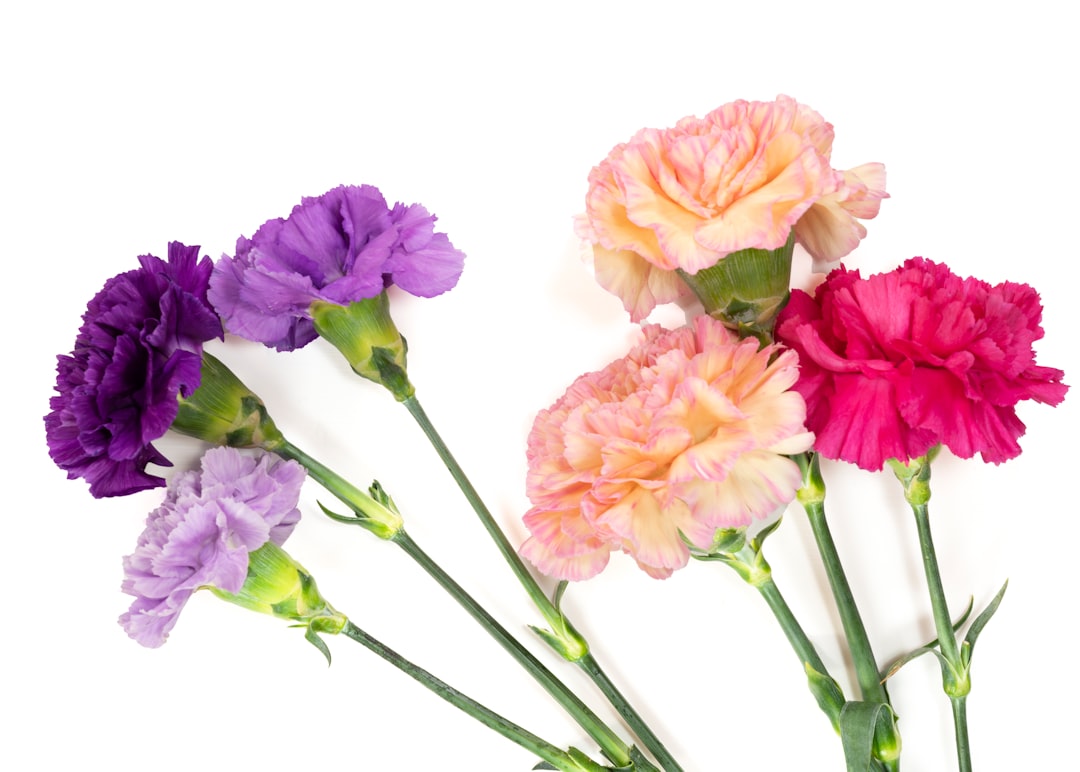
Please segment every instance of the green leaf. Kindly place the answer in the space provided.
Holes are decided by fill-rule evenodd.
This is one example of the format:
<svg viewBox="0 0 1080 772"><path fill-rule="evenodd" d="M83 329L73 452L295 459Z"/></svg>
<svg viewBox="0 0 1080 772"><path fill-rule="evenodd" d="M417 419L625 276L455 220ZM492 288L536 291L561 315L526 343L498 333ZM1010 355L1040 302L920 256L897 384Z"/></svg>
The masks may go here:
<svg viewBox="0 0 1080 772"><path fill-rule="evenodd" d="M874 737L877 725L884 711L892 712L888 705L881 703L850 701L845 703L840 713L840 732L845 758L847 772L869 772L873 759L872 753Z"/></svg>
<svg viewBox="0 0 1080 772"><path fill-rule="evenodd" d="M976 640L985 626L996 612L1008 587L1008 579L988 606L973 622L965 638L965 645L962 650L965 668L968 665Z"/></svg>
<svg viewBox="0 0 1080 772"><path fill-rule="evenodd" d="M568 580L562 580L557 585L552 598L553 604L557 610L559 610L561 615L561 607L560 609L561 600L569 584Z"/></svg>
<svg viewBox="0 0 1080 772"><path fill-rule="evenodd" d="M880 674L882 683L890 678L904 665L916 658L936 649L940 640L936 638L929 642L896 660L888 669ZM965 610L951 627L955 633L966 621L972 612L974 600L972 595Z"/></svg>
<svg viewBox="0 0 1080 772"><path fill-rule="evenodd" d="M774 522L761 529L752 539L759 550L764 543L764 541L782 524L782 516L777 518Z"/></svg>
<svg viewBox="0 0 1080 772"><path fill-rule="evenodd" d="M336 521L348 524L355 524L361 519L355 516L344 516L336 513L329 509L319 501L316 502L326 516Z"/></svg>
<svg viewBox="0 0 1080 772"><path fill-rule="evenodd" d="M534 770L557 770L557 768L553 766L549 763L545 761L542 761L532 768Z"/></svg>
<svg viewBox="0 0 1080 772"><path fill-rule="evenodd" d="M331 663L331 655L328 647L326 644L311 627L308 627L305 635L305 639L318 649L323 654L327 661L328 667Z"/></svg>
<svg viewBox="0 0 1080 772"><path fill-rule="evenodd" d="M934 646L922 647L910 652L894 662L888 669L881 680L883 682L891 678L905 665L909 662L927 653L931 653L938 657L942 667L946 667L947 663L944 657L936 647L936 640Z"/></svg>

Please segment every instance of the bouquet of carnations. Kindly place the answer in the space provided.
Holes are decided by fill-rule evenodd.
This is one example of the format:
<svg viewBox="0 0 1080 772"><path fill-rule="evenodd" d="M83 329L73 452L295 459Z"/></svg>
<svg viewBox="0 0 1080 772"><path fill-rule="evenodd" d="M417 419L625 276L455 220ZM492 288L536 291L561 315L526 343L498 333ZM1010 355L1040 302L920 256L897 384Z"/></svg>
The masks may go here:
<svg viewBox="0 0 1080 772"><path fill-rule="evenodd" d="M641 337L625 356L577 379L552 406L539 412L527 441L528 539L512 545L419 402L407 368L407 345L390 314L397 292L432 298L456 286L465 257L421 204L389 204L372 185L343 186L301 202L288 217L269 220L215 263L184 243L169 243L167 259L142 255L138 267L110 279L89 303L72 353L58 357L56 388L45 423L50 454L70 478L84 478L94 497L121 496L167 484L154 468L171 464L154 444L170 429L209 443L199 469L176 473L125 563L122 590L135 598L119 622L135 642L162 646L190 597L202 588L231 603L286 619L330 660L327 637L341 635L360 643L481 722L537 756L537 769L677 771L683 766L601 667L604 651L589 644L562 607L568 585L600 575L613 552L624 552L648 575L662 580L694 560L725 563L761 595L799 659L791 677L802 678L841 743L848 770L898 770L901 758L900 730L886 686L905 663L926 653L937 659L952 712L959 770L971 769L966 707L974 646L1005 594L1005 586L985 608L948 608L928 519L931 466L939 451L998 464L1018 456L1024 427L1015 411L1022 399L1057 406L1068 391L1061 371L1036 364L1033 343L1042 336L1040 297L1029 285L958 277L946 266L917 256L887 272L864 277L838 263L859 244L886 195L883 165L832 168L833 127L814 111L783 95L772 102L734 102L666 129L642 129L594 167L576 232L588 245L597 282L620 299ZM354 485L289 440L259 397L203 345L227 332L287 353L321 339L342 353L354 373L383 386L416 420L539 614L535 635L594 682L625 722L612 727L453 579L404 529L408 516L381 485ZM559 747L506 719L373 638L324 598L310 573L283 546L300 521L299 490L309 476L332 497L317 514L395 544L466 609L578 724L589 739L587 747ZM887 664L876 659L826 519L822 456L874 471L890 467L915 518L936 639ZM808 518L853 665L857 694L845 694L780 592L765 556L765 542L795 501ZM792 261L808 256L824 278L813 293L790 289ZM646 321L657 304L681 304L688 323L672 331ZM547 590L534 571L557 581Z"/></svg>

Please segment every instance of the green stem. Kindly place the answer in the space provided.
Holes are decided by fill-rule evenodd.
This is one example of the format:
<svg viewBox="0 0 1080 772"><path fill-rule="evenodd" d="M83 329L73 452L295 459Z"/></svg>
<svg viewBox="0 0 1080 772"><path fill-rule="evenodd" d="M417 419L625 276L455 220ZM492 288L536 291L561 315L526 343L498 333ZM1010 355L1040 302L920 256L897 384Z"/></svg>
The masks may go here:
<svg viewBox="0 0 1080 772"><path fill-rule="evenodd" d="M804 508L808 516L815 539L840 615L842 624L853 659L858 683L864 699L888 704L888 696L880 679L879 671L864 624L855 601L827 522L823 504L806 504Z"/></svg>
<svg viewBox="0 0 1080 772"><path fill-rule="evenodd" d="M963 663L951 621L929 522L928 504L919 502L910 502L915 516L918 531L922 557L940 649L943 659L943 687L951 702L954 721L954 730L959 772L970 772L972 768L967 722L966 697L970 689L970 678L967 666Z"/></svg>
<svg viewBox="0 0 1080 772"><path fill-rule="evenodd" d="M768 604L789 642L803 664L808 665L819 673L828 676L827 669L816 650L799 623L771 577L754 586ZM839 707L834 714L827 710L825 711L836 724L839 719Z"/></svg>
<svg viewBox="0 0 1080 772"><path fill-rule="evenodd" d="M958 767L961 772L972 772L972 767L968 731L966 704L966 696L951 698L951 703L954 722L954 727L958 758Z"/></svg>
<svg viewBox="0 0 1080 772"><path fill-rule="evenodd" d="M932 461L939 451L939 445L925 455L905 462L893 458L889 463L904 489L905 497L915 516L921 554L935 625L937 631L944 690L952 704L958 765L961 772L971 772L971 762L966 709L966 697L971 689L969 663L961 653L950 616L930 527L928 505L931 495L930 482Z"/></svg>
<svg viewBox="0 0 1080 772"><path fill-rule="evenodd" d="M674 758L663 743L653 732L621 692L602 669L591 653L587 653L576 661L617 711L627 722L646 748L653 753L664 772L682 772L682 768Z"/></svg>
<svg viewBox="0 0 1080 772"><path fill-rule="evenodd" d="M414 542L402 528L391 539L417 563L507 650L516 661L524 667L600 746L607 757L618 766L628 766L631 762L628 746L608 727L579 698L503 627Z"/></svg>
<svg viewBox="0 0 1080 772"><path fill-rule="evenodd" d="M556 648L585 671L646 747L655 757L665 772L682 772L682 768L641 716L609 680L589 653L589 647L584 638L548 597L519 556L435 428L414 394L402 402L421 428L448 470L517 579L562 643Z"/></svg>
<svg viewBox="0 0 1080 772"><path fill-rule="evenodd" d="M916 520L925 575L927 582L939 645L946 660L950 663L960 663L960 655L948 608L929 522L928 505L924 503L912 503L911 506Z"/></svg>
<svg viewBox="0 0 1080 772"><path fill-rule="evenodd" d="M531 733L450 686L433 675L410 661L358 628L351 621L346 623L342 633L362 645L402 671L448 702L513 742L526 749L558 769L567 772L583 772L584 768L565 751ZM601 766L597 765L592 769L601 770Z"/></svg>
<svg viewBox="0 0 1080 772"><path fill-rule="evenodd" d="M283 457L300 463L307 471L310 476L354 511L362 525L384 539L390 539L402 526L402 520L399 514L378 502L367 493L361 490L287 440L282 437L277 443L263 445L264 449L271 451Z"/></svg>
<svg viewBox="0 0 1080 772"><path fill-rule="evenodd" d="M825 515L825 485L821 474L818 454L800 454L794 458L803 473L803 484L796 495L808 517L819 553L841 618L842 624L855 667L858 684L865 700L889 704L888 696L880 678L879 671L863 621L859 612Z"/></svg>
<svg viewBox="0 0 1080 772"><path fill-rule="evenodd" d="M567 686L560 681L424 552L413 541L404 530L399 515L370 496L282 437L271 450L304 466L312 477L353 510L359 518L357 522L381 537L395 542L467 610L570 714L600 746L611 761L621 766L631 763L628 746L589 709Z"/></svg>
<svg viewBox="0 0 1080 772"><path fill-rule="evenodd" d="M803 471L804 481L797 495L807 515L841 620L863 700L889 705L890 701L882 680L872 648L825 515L825 485L821 475L818 454L802 454L794 459ZM875 731L875 754L888 770L899 769L900 738L890 709L888 721L879 721Z"/></svg>
<svg viewBox="0 0 1080 772"><path fill-rule="evenodd" d="M441 437L438 433L415 395L404 400L403 403L423 431L478 517L505 560L534 603L549 623L560 618L560 613L534 578L503 532Z"/></svg>

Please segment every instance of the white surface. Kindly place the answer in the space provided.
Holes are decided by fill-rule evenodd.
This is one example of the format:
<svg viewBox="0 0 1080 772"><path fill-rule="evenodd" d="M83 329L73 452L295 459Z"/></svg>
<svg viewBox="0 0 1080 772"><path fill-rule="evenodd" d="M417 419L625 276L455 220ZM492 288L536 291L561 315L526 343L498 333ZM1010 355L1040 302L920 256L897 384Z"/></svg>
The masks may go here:
<svg viewBox="0 0 1080 772"><path fill-rule="evenodd" d="M582 209L588 169L639 127L667 125L730 100L791 94L835 123L835 164L886 163L891 196L850 265L876 273L918 253L989 281L1018 280L1040 289L1047 309L1039 359L1078 382L1075 307L1075 54L1066 19L1039 1L1013 10L956 11L944 4L798 3L732 5L709 3L343 3L27 4L0 12L3 229L8 272L3 313L8 334L5 549L0 767L7 769L209 770L331 764L350 769L527 770L534 760L345 639L331 640L332 668L285 624L197 595L163 649L142 650L114 622L129 600L119 592L121 564L161 492L95 502L82 482L67 482L47 457L43 428L56 354L70 350L85 303L107 278L178 238L216 257L264 221L339 183L375 183L391 201L423 202L469 259L458 289L430 302L395 296L393 310L410 343L410 370L426 408L515 542L522 538L524 440L535 411L550 404L574 377L624 353L634 327L580 265L570 217ZM983 606L1008 576L1010 593L977 648L970 708L975 765L981 770L1052 769L1075 729L1066 707L1075 601L1077 394L1056 410L1025 403L1024 455L1001 468L943 459L935 469L934 527L950 600L957 610L970 593ZM660 583L617 556L602 577L570 589L567 604L604 663L691 772L724 768L841 770L841 749L806 691L797 663L761 601L726 568L697 564ZM402 506L413 536L600 710L603 699L531 638L524 625L539 621L408 416L381 389L353 377L325 344L283 356L231 339L211 346L261 395L293 440L360 484L376 476ZM329 599L370 633L556 744L592 745L499 649L394 548L320 517L310 484L290 551L314 572ZM893 479L828 465L830 517L880 660L933 638L911 522ZM779 584L845 688L852 682L805 522L794 510L767 550ZM934 662L925 658L905 670L891 686L905 741L905 770L953 769L948 709ZM162 445L180 468L202 452L195 442L172 438Z"/></svg>

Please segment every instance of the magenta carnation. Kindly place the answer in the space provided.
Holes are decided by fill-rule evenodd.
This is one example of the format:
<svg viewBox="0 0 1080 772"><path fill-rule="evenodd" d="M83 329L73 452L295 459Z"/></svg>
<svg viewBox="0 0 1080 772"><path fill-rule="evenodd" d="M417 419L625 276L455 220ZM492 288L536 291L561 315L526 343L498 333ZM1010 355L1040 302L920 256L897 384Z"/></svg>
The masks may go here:
<svg viewBox="0 0 1080 772"><path fill-rule="evenodd" d="M1029 399L1056 406L1066 394L1062 371L1037 365L1032 344L1044 335L1040 323L1042 309L1038 294L1027 285L1008 282L993 286L973 278L961 279L943 265L915 257L896 270L862 279L857 271L836 270L818 288L814 297L797 290L778 318L777 337L800 353L801 373L797 387L808 404L807 426L818 436L814 447L826 457L846 460L868 470L879 470L887 459L911 460L942 443L962 459L980 453L985 461L1000 463L1021 453L1017 440L1026 430L1014 411L1018 401Z"/></svg>
<svg viewBox="0 0 1080 772"><path fill-rule="evenodd" d="M203 458L201 472L191 471L178 476L168 491L164 504L150 514L134 553L124 559L125 578L121 590L137 598L119 621L131 637L147 647L161 646L189 598L199 588L214 587L233 593L239 592L246 578L250 553L270 541L279 547L289 536L301 516L296 504L306 474L300 465L265 453L254 459L233 448L209 449Z"/></svg>
<svg viewBox="0 0 1080 772"><path fill-rule="evenodd" d="M651 575L662 579L687 563L690 553L684 538L701 549L710 549L717 529L743 527L791 501L802 481L798 466L784 455L807 451L814 437L804 429L805 402L790 388L797 378L796 355L750 340L741 340L716 320L701 315L693 325L669 332L653 324L644 328L645 341L601 371L582 375L550 409L539 412L529 437L527 492L534 506L524 517L531 535L520 551L543 572L564 579L587 579L603 569L612 550L626 551Z"/></svg>
<svg viewBox="0 0 1080 772"><path fill-rule="evenodd" d="M198 259L199 247L173 242L168 246L168 263L149 254L139 258L141 267L111 278L89 303L72 354L58 356L56 392L50 401L51 412L44 418L50 456L71 478L84 477L90 484L90 493L96 497L115 496L164 485L164 480L145 471L146 464L170 465L151 443L166 432L178 413L177 396L188 396L199 386L203 342L222 335L221 323L206 297L212 265L208 258Z"/></svg>
<svg viewBox="0 0 1080 772"><path fill-rule="evenodd" d="M268 220L251 239L239 238L235 257L223 257L214 268L209 297L222 316L229 332L284 351L303 347L317 336L308 310L315 301L323 301L343 306L379 295L391 283L418 297L434 297L454 287L462 271L464 255L453 247L445 233L434 233L435 217L419 204L396 204L391 210L377 188L368 185L338 187L318 197L304 198L287 219Z"/></svg>

